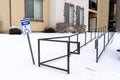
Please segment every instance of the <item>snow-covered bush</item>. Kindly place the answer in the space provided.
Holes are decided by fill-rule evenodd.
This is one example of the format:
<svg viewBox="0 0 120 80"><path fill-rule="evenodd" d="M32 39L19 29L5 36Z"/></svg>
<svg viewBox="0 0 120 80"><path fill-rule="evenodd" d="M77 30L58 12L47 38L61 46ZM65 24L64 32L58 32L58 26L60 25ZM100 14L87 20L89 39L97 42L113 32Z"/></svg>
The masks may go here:
<svg viewBox="0 0 120 80"><path fill-rule="evenodd" d="M22 34L22 31L19 26L11 26L9 30L9 34Z"/></svg>
<svg viewBox="0 0 120 80"><path fill-rule="evenodd" d="M44 32L47 33L55 33L56 32L54 28L50 27L45 27Z"/></svg>

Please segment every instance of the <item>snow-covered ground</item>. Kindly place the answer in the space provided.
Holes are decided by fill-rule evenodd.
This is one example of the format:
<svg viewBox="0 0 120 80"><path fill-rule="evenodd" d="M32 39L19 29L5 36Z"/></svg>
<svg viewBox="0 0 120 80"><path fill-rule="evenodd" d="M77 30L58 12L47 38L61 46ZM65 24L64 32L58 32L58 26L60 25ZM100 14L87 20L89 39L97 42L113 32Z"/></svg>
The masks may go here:
<svg viewBox="0 0 120 80"><path fill-rule="evenodd" d="M96 43L93 41L91 42L85 46L81 48L81 54L79 55L72 55L70 59L70 74L68 74L65 72L57 70L42 66L40 67L38 67L38 38L54 37L66 35L70 35L70 33L62 33L64 34L54 33L31 33L30 36L31 42L35 60L36 65L33 65L32 62L29 47L26 35L14 35L4 34L0 34L0 80L119 80L120 78L120 73L119 75L120 69L120 52L116 52L116 49L120 48L120 34L118 33L115 34L112 40L105 50L100 59L98 64L94 61L96 61L96 54L94 44ZM52 57L56 54L57 55L62 55L66 54L66 44L53 43L47 42L42 42L41 46L42 50L41 54L43 54L42 60L46 59L47 58ZM52 64L63 68L66 68L66 58L54 62L54 60ZM79 40L83 38L81 37L79 37Z"/></svg>

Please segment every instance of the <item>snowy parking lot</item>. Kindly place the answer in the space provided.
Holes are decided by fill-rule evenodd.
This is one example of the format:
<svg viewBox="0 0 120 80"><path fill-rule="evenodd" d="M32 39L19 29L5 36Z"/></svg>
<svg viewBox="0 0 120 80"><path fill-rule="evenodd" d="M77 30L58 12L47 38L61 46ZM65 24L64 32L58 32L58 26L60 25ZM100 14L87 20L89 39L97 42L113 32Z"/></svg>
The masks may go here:
<svg viewBox="0 0 120 80"><path fill-rule="evenodd" d="M71 55L70 60L70 74L57 70L42 66L40 67L38 67L38 38L56 37L59 36L71 35L71 33L32 33L31 35L30 33L30 38L33 52L36 64L34 66L32 63L29 47L27 37L26 35L14 35L4 34L0 34L0 76L0 80L119 80L120 78L120 73L119 75L120 69L120 52L115 51L120 48L120 34L118 33L115 34L103 53L99 61L99 63L96 63L96 55L95 44L95 40L94 40L85 46L81 48L80 55ZM66 44L52 43L48 42L44 42L41 44L42 52L43 55L42 60L43 60L50 57L50 58L54 56L62 55L66 54ZM66 58L59 60L52 63L50 64L61 67L66 68ZM82 33L80 37L79 35L79 39L81 43L81 45L84 41L84 40L82 36L83 35Z"/></svg>

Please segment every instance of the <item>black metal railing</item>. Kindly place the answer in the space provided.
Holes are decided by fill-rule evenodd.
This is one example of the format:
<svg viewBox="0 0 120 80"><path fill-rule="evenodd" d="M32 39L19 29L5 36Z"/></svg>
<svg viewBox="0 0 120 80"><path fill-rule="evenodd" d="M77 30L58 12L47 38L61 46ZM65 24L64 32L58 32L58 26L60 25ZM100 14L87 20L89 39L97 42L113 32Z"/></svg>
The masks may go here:
<svg viewBox="0 0 120 80"><path fill-rule="evenodd" d="M47 38L38 39L38 66L40 67L41 65L44 66L50 67L56 69L64 71L68 73L69 75L70 71L70 55L73 54L80 54L80 50L82 47L87 45L88 43L101 36L105 33L106 29L106 27L104 27L97 29L97 32L96 29L95 29L88 31L87 31L83 33L79 33L68 36L57 37L53 37ZM41 53L41 41L46 41L51 42L62 43L60 44L64 43L67 44L66 50L67 48L67 54L66 54L62 56L61 56L51 59L43 61L41 61L41 56L42 58ZM46 63L48 62L56 60L63 58L67 57L65 58L67 58L67 64L66 62L67 68L68 69L65 69L49 65ZM73 49L71 52L71 47L72 45L70 44L75 44L77 45L74 51Z"/></svg>
<svg viewBox="0 0 120 80"><path fill-rule="evenodd" d="M104 51L106 47L109 43L113 36L114 36L115 32L111 32L112 29L115 29L113 28L111 28L111 29L104 33L100 36L99 35L95 41L95 45L96 53L96 61L98 64L98 61Z"/></svg>
<svg viewBox="0 0 120 80"><path fill-rule="evenodd" d="M68 36L58 37L46 38L42 39L38 39L38 65L40 68L40 64L41 65L49 67L60 70L65 71L69 74L70 72L70 55L73 54L80 54L80 42L78 42L78 34L76 34L74 35ZM42 41L48 41L52 42L63 43L67 44L67 54L62 56L57 57L52 59L41 62L40 59L41 59L40 56L41 53L40 50L41 52L40 47L40 42ZM63 58L66 57L67 57L67 62L66 66L67 64L67 69L65 69L53 66L46 64L45 63L56 60ZM70 46L72 42L72 44L77 44L77 49L76 49L73 51L70 50ZM72 36L76 36L76 41L71 41L71 37L74 37ZM67 40L58 40L56 39L61 39L62 38L67 38Z"/></svg>
<svg viewBox="0 0 120 80"><path fill-rule="evenodd" d="M95 39L99 36L103 35L107 30L106 31L106 26L104 27L99 28L95 29L92 29L81 34L85 35L83 36L78 35L82 38L85 38L82 40L79 39L81 44L80 48L81 47L83 47L87 44Z"/></svg>

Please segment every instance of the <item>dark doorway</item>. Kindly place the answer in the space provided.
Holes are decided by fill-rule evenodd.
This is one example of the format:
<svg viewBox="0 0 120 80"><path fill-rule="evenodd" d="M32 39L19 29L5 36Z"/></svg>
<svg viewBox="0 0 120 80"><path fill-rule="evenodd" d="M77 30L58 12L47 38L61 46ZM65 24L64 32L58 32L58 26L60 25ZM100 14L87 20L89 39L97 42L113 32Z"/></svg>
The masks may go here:
<svg viewBox="0 0 120 80"><path fill-rule="evenodd" d="M117 1L115 0L110 0L109 5L109 20L108 24L109 22L108 26L108 30L115 31L116 31L116 5Z"/></svg>
<svg viewBox="0 0 120 80"><path fill-rule="evenodd" d="M97 17L90 17L89 20L89 31L94 30L96 31L97 25Z"/></svg>
<svg viewBox="0 0 120 80"><path fill-rule="evenodd" d="M89 31L93 30L96 31L97 27L97 14L92 12L89 12L89 20L88 18L89 22L89 26L88 29Z"/></svg>

